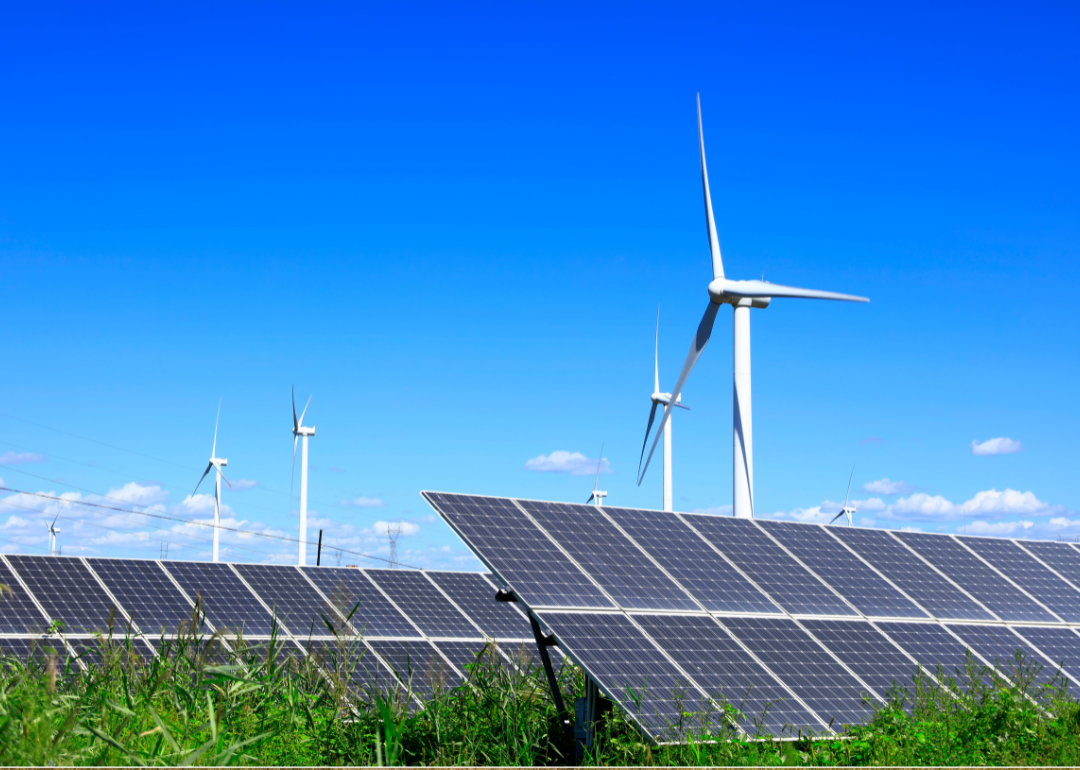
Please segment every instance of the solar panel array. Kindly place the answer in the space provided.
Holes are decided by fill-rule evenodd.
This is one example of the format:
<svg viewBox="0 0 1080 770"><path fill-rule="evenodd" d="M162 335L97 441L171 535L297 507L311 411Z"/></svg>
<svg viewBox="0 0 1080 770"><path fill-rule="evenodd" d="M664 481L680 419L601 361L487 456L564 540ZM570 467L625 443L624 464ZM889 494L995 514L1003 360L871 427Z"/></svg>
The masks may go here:
<svg viewBox="0 0 1080 770"><path fill-rule="evenodd" d="M1060 670L1067 683L1080 683L1080 548L1071 544L890 531L426 492L425 499L597 685L654 739L669 738L688 712L713 713L726 705L739 709L734 719L746 734L824 731L861 721L887 699L893 685L910 686L918 670L954 672L968 656L1008 677L1018 649L1050 679Z"/></svg>
<svg viewBox="0 0 1080 770"><path fill-rule="evenodd" d="M497 587L490 575L480 573L216 563L0 554L0 584L11 590L0 591L0 653L26 658L36 649L42 655L49 651L87 661L98 655L97 636L132 637L135 650L152 656L161 639L185 635L195 628L207 634L223 633L227 643L266 643L276 633L286 651L349 659L354 683L384 688L409 686L418 697L463 682L464 667L492 638L500 643L500 653L513 660L522 645L535 645L531 624L519 606L495 601Z"/></svg>

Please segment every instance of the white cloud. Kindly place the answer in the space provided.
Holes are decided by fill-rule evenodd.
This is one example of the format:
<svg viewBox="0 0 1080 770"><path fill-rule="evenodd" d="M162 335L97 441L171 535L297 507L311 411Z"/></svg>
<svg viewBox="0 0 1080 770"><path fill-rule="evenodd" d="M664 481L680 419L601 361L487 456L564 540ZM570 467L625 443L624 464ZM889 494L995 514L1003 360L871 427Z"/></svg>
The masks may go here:
<svg viewBox="0 0 1080 770"><path fill-rule="evenodd" d="M1015 453L1021 451L1022 446L1020 441L1005 437L996 437L980 443L974 440L971 443L971 454L979 456L1005 454Z"/></svg>
<svg viewBox="0 0 1080 770"><path fill-rule="evenodd" d="M231 482L231 488L236 491L242 491L249 490L257 486L257 480L238 479Z"/></svg>
<svg viewBox="0 0 1080 770"><path fill-rule="evenodd" d="M393 522L377 521L372 528L374 532L380 535L388 535L391 528L400 530L400 534L407 536L415 536L419 531L419 526L415 523L404 521Z"/></svg>
<svg viewBox="0 0 1080 770"><path fill-rule="evenodd" d="M44 455L33 452L22 452L6 451L0 455L0 464L11 465L45 462L47 458Z"/></svg>
<svg viewBox="0 0 1080 770"><path fill-rule="evenodd" d="M867 483L862 486L862 491L873 494L885 495L908 494L914 490L906 481L899 481L893 482L887 477L881 479Z"/></svg>
<svg viewBox="0 0 1080 770"><path fill-rule="evenodd" d="M1027 530L1034 526L1034 522L1030 521L999 522L991 523L982 520L978 520L962 527L958 530L964 534L981 535L1009 535L1019 531Z"/></svg>
<svg viewBox="0 0 1080 770"><path fill-rule="evenodd" d="M1026 514L1039 514L1052 510L1050 505L1037 499L1031 491L1021 492L1010 489L999 492L995 489L978 492L974 497L960 506L962 513L969 515Z"/></svg>
<svg viewBox="0 0 1080 770"><path fill-rule="evenodd" d="M170 493L163 491L159 485L141 485L135 482L130 482L122 487L110 489L107 494L108 498L125 502L133 505L146 506L163 505L168 499Z"/></svg>
<svg viewBox="0 0 1080 770"><path fill-rule="evenodd" d="M733 512L733 506L729 504L701 509L696 509L692 512L694 513L713 515L731 516Z"/></svg>
<svg viewBox="0 0 1080 770"><path fill-rule="evenodd" d="M568 473L572 475L591 475L597 472L598 464L597 460L589 458L578 452L573 453L562 450L557 450L548 455L540 455L527 461L524 467L525 471ZM600 473L612 473L610 462L603 458L600 462Z"/></svg>
<svg viewBox="0 0 1080 770"><path fill-rule="evenodd" d="M385 507L385 502L378 498L372 498L361 496L350 500L342 500L339 505L364 508L373 507Z"/></svg>

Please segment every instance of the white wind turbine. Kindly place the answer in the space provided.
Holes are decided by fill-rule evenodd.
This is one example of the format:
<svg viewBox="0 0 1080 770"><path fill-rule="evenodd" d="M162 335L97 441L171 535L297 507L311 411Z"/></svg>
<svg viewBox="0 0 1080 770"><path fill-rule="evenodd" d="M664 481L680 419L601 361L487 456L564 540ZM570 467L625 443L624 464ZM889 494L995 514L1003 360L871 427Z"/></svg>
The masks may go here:
<svg viewBox="0 0 1080 770"><path fill-rule="evenodd" d="M667 405L670 400L670 394L660 392L658 365L658 340L659 308L658 308L656 328L656 335L654 351L654 389L651 395L652 406L648 420L646 433L639 459L639 472L650 432L653 424L658 405ZM662 492L663 496L663 511L673 511L672 471L672 428L669 416L664 433L663 482ZM681 399L676 401L674 406L685 409L690 409L681 404Z"/></svg>
<svg viewBox="0 0 1080 770"><path fill-rule="evenodd" d="M56 544L57 536L61 531L55 527L55 525L59 515L59 511L58 511L52 523L48 525L48 529L50 536L50 555L56 555Z"/></svg>
<svg viewBox="0 0 1080 770"><path fill-rule="evenodd" d="M847 519L847 524L849 527L853 525L853 515L856 511L855 507L848 505L851 481L853 477L854 465L849 478L844 504L841 510L829 523L832 524L843 515L846 515Z"/></svg>
<svg viewBox="0 0 1080 770"><path fill-rule="evenodd" d="M220 514L221 500L221 482L223 478L232 489L230 482L224 476L222 469L229 461L225 458L217 458L216 453L216 442L221 404L219 400L219 407L215 425L214 439L210 460L192 495L196 493L200 485L212 468L216 471L214 524L213 541L213 562L217 563L219 559Z"/></svg>
<svg viewBox="0 0 1080 770"><path fill-rule="evenodd" d="M295 464L297 443L302 437L300 509L298 565L306 566L307 524L307 489L308 467L308 437L316 434L316 428L303 426L302 422L311 400L311 395L298 419L295 407L295 389L293 388L292 396L293 418L294 451L293 458L293 479L295 475Z"/></svg>
<svg viewBox="0 0 1080 770"><path fill-rule="evenodd" d="M605 491L598 490L598 479L602 465L603 457L603 444L602 444L594 485L594 489L590 497L586 502L586 504L595 501L596 507L603 507L603 499L607 497L608 493Z"/></svg>
<svg viewBox="0 0 1080 770"><path fill-rule="evenodd" d="M685 382L709 340L720 305L732 305L734 312L733 497L733 513L735 517L754 518L750 351L750 307L767 308L772 298L801 298L868 302L868 298L844 294L785 286L757 280L736 281L725 278L714 218L707 173L699 95L697 105L700 155L708 236L712 259L713 279L708 285L709 302L664 413L660 427L638 481L639 486L670 416L673 401L677 403Z"/></svg>

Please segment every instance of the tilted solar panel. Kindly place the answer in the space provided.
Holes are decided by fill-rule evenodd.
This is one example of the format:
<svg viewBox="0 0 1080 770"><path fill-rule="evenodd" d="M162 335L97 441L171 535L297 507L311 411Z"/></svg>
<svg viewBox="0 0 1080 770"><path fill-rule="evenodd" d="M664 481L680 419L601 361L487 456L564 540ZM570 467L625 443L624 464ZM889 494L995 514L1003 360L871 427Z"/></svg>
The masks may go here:
<svg viewBox="0 0 1080 770"><path fill-rule="evenodd" d="M856 615L855 610L797 562L751 520L696 514L684 514L683 519L704 536L788 612L825 615Z"/></svg>
<svg viewBox="0 0 1080 770"><path fill-rule="evenodd" d="M1025 541L1019 542L1013 541L1021 548L1033 556L1063 579L1069 582L1075 589L1080 590L1080 552L1068 543Z"/></svg>
<svg viewBox="0 0 1080 770"><path fill-rule="evenodd" d="M471 618L486 636L499 640L518 639L532 639L533 633L527 617L516 607L516 603L495 601L497 588L484 575L476 573L441 571L426 571L425 575L439 586L462 611Z"/></svg>
<svg viewBox="0 0 1080 770"><path fill-rule="evenodd" d="M417 624L428 637L454 637L479 639L484 633L455 607L422 572L413 570L369 569L364 572L387 593L392 602Z"/></svg>
<svg viewBox="0 0 1080 770"><path fill-rule="evenodd" d="M53 637L25 636L27 637L0 637L0 657L7 657L16 658L21 665L31 661L38 665L46 665L50 656L55 655L62 661L66 661L70 656L70 652L61 638Z"/></svg>
<svg viewBox="0 0 1080 770"><path fill-rule="evenodd" d="M879 629L917 660L926 674L937 677L939 672L942 676L962 679L968 657L968 646L938 623L893 622L881 622L875 624ZM974 662L981 665L981 661L976 655Z"/></svg>
<svg viewBox="0 0 1080 770"><path fill-rule="evenodd" d="M1046 626L1014 626L1013 630L1041 652L1044 658L1050 662L1047 666L1051 675L1055 673L1059 667L1075 681L1080 681L1080 639L1075 628Z"/></svg>
<svg viewBox="0 0 1080 770"><path fill-rule="evenodd" d="M616 508L603 508L604 513L610 517L703 606L711 611L776 613L780 608L718 554L716 550L698 536L674 513L644 511Z"/></svg>
<svg viewBox="0 0 1080 770"><path fill-rule="evenodd" d="M958 540L991 564L1044 605L1059 618L1067 622L1080 622L1080 592L1045 566L1014 542L1000 538L970 537L959 536Z"/></svg>
<svg viewBox="0 0 1080 770"><path fill-rule="evenodd" d="M431 642L424 640L385 640L378 639L367 641L370 646L394 672L409 692L417 694L420 698L426 698L437 692L443 692L460 684L464 680L456 666L446 660Z"/></svg>
<svg viewBox="0 0 1080 770"><path fill-rule="evenodd" d="M896 536L958 584L989 610L1003 620L1020 621L1053 622L1057 619L988 566L976 556L951 537L899 531Z"/></svg>
<svg viewBox="0 0 1080 770"><path fill-rule="evenodd" d="M762 521L761 526L826 583L843 596L864 615L883 617L927 617L923 611L826 531L822 526L805 524L796 526L785 523Z"/></svg>
<svg viewBox="0 0 1080 770"><path fill-rule="evenodd" d="M154 654L154 648L142 637L125 637L126 638L102 639L69 638L68 643L74 651L74 656L88 666L100 667L107 654L118 656L123 659L132 654L144 660L151 658Z"/></svg>
<svg viewBox="0 0 1080 770"><path fill-rule="evenodd" d="M989 663L997 667L1003 675L1014 681L1023 674L1032 676L1036 683L1043 684L1052 679L1056 669L1053 662L1042 657L1021 637L1005 626L986 625L949 624L949 629L955 633L974 651ZM1024 658L1024 670L1022 673L1016 656L1022 651Z"/></svg>
<svg viewBox="0 0 1080 770"><path fill-rule="evenodd" d="M18 581L5 562L0 559L0 585L6 586L6 590L0 589L0 633L31 634L41 634L48 628L49 620L44 615Z"/></svg>
<svg viewBox="0 0 1080 770"><path fill-rule="evenodd" d="M353 633L333 606L296 567L248 564L235 564L236 569L251 588L275 614L276 618L297 638L339 636Z"/></svg>
<svg viewBox="0 0 1080 770"><path fill-rule="evenodd" d="M340 685L353 685L370 697L376 690L385 696L390 693L394 693L405 690L391 670L362 640L342 638L334 640L304 640L301 644L313 657L315 663L329 676Z"/></svg>
<svg viewBox="0 0 1080 770"><path fill-rule="evenodd" d="M94 558L88 560L93 571L125 610L142 633L147 635L176 634L181 627L190 628L195 617L191 603L156 562L143 560L106 558Z"/></svg>
<svg viewBox="0 0 1080 770"><path fill-rule="evenodd" d="M350 618L349 623L357 632L367 636L402 637L420 637L420 632L383 594L360 569L332 567L301 567L304 574L313 581L342 616Z"/></svg>
<svg viewBox="0 0 1080 770"><path fill-rule="evenodd" d="M804 619L800 622L823 646L832 652L852 671L878 694L887 699L895 686L914 692L913 679L918 670L918 663L868 622L857 620Z"/></svg>
<svg viewBox="0 0 1080 770"><path fill-rule="evenodd" d="M51 619L61 622L64 633L96 633L124 635L127 629L128 620L78 557L17 555L12 553L6 557Z"/></svg>
<svg viewBox="0 0 1080 770"><path fill-rule="evenodd" d="M271 635L273 622L271 615L226 563L214 563L170 561L165 563L165 567L181 586L190 599L198 602L207 619L215 629L233 634L252 635Z"/></svg>

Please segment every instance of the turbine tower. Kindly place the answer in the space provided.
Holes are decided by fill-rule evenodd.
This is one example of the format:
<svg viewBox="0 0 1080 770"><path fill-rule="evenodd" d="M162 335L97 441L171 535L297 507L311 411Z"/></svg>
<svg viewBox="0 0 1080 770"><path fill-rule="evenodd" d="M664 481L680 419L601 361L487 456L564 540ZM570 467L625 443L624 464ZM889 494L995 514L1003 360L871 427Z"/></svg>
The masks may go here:
<svg viewBox="0 0 1080 770"><path fill-rule="evenodd" d="M658 433L638 481L639 486L670 416L672 400L676 403L688 377L710 338L716 317L721 305L732 305L734 313L733 440L733 513L735 517L754 518L754 506L750 347L750 308L767 308L772 298L795 298L869 302L865 297L785 286L757 280L737 281L725 278L713 212L707 173L699 94L697 104L700 155L707 229L714 278L708 285L709 302L664 413Z"/></svg>
<svg viewBox="0 0 1080 770"><path fill-rule="evenodd" d="M207 466L192 495L196 493L200 485L212 468L216 470L215 497L215 504L212 561L217 563L219 559L220 513L221 503L221 482L223 478L231 489L231 484L222 472L222 468L226 466L229 461L225 458L217 458L216 453L216 441L220 416L221 404L219 400L219 407L215 425L214 438L211 455Z"/></svg>
<svg viewBox="0 0 1080 770"><path fill-rule="evenodd" d="M57 536L61 531L55 527L56 521L59 515L59 511L58 511L52 523L48 525L48 529L50 536L50 555L56 555L56 544Z"/></svg>
<svg viewBox="0 0 1080 770"><path fill-rule="evenodd" d="M311 395L299 418L297 416L295 406L295 389L293 388L292 396L293 418L294 451L293 458L293 478L295 474L295 464L297 443L302 437L301 465L300 518L299 529L299 542L298 563L301 567L306 565L307 527L307 490L308 468L308 438L316 434L316 428L303 426L302 422L311 400Z"/></svg>
<svg viewBox="0 0 1080 770"><path fill-rule="evenodd" d="M658 405L667 405L670 400L670 394L660 392L658 365L658 340L659 308L658 308L656 328L656 335L654 351L654 388L651 397L652 405L639 461L639 473L650 433L654 420ZM672 472L672 427L669 417L664 429L663 484L662 490L663 498L663 510L669 512L673 511ZM690 409L677 400L674 406L685 409Z"/></svg>
<svg viewBox="0 0 1080 770"><path fill-rule="evenodd" d="M596 507L603 507L603 499L607 497L608 493L605 491L598 490L598 479L602 465L603 445L602 444L594 485L593 491L590 497L586 502L586 504L595 501Z"/></svg>

